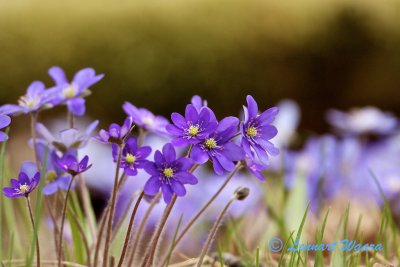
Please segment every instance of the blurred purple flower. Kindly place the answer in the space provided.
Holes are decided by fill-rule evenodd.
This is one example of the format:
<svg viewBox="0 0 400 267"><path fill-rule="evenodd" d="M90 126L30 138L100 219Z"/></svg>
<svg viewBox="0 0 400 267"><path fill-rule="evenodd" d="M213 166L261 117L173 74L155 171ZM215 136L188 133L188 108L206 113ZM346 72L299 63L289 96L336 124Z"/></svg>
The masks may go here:
<svg viewBox="0 0 400 267"><path fill-rule="evenodd" d="M21 167L20 174L19 172L18 180L14 179L10 180L11 187L3 187L3 195L9 198L26 197L36 188L40 181L40 173L37 169L35 163L31 162L25 162Z"/></svg>
<svg viewBox="0 0 400 267"><path fill-rule="evenodd" d="M203 140L192 147L190 157L198 164L203 164L211 159L213 163L213 167L216 174L221 175L226 171L233 171L235 167L234 161L241 161L244 157L244 153L242 148L230 140L234 137L238 130L239 120L234 117L227 117L220 121L214 133L208 135Z"/></svg>
<svg viewBox="0 0 400 267"><path fill-rule="evenodd" d="M18 100L18 105L11 104L7 104L0 106L0 114L11 115L26 114L37 111L43 108L53 100L53 96L52 92L58 88L55 88L46 90L45 86L42 82L38 81L33 81L29 86L25 95L20 97L19 102Z"/></svg>
<svg viewBox="0 0 400 267"><path fill-rule="evenodd" d="M184 184L189 184L193 185L198 183L197 178L187 170L193 166L192 160L185 158L176 158L176 152L172 144L168 143L163 147L162 152L156 150L154 158L154 162L148 162L144 168L147 173L151 175L151 176L144 186L144 192L148 195L152 196L157 194L161 187L165 203L169 204L174 193L178 196L183 196L187 193Z"/></svg>
<svg viewBox="0 0 400 267"><path fill-rule="evenodd" d="M138 108L129 102L124 102L123 108L127 115L132 117L134 123L139 126L145 130L159 134L163 135L167 134L165 127L169 124L168 120L162 116L156 116L148 110L144 108Z"/></svg>
<svg viewBox="0 0 400 267"><path fill-rule="evenodd" d="M348 134L355 135L368 133L381 134L388 134L392 133L398 125L398 121L396 117L390 113L382 111L375 107L366 107L362 108L354 109L347 113L341 111L335 110L330 110L327 114L327 119L329 123L344 134Z"/></svg>
<svg viewBox="0 0 400 267"><path fill-rule="evenodd" d="M138 148L137 139L134 137L130 137L126 142L123 149L122 154L122 158L121 162L120 167L124 169L125 174L129 176L133 176L137 175L137 169L142 169L147 162L146 158L150 155L151 151L151 147L147 146L142 147ZM115 163L117 161L119 148L117 144L112 144L112 154Z"/></svg>
<svg viewBox="0 0 400 267"><path fill-rule="evenodd" d="M118 126L120 125L114 123L109 126L109 130L108 131L104 130L100 130L99 135L96 139L101 142L104 143L114 143L119 145L124 143L124 141L132 130L132 117L127 117L129 118L126 118L122 126Z"/></svg>
<svg viewBox="0 0 400 267"><path fill-rule="evenodd" d="M273 156L277 156L279 154L279 150L269 140L277 135L277 130L275 126L271 125L275 118L278 112L278 108L274 107L267 110L260 114L258 114L258 106L256 102L252 96L248 95L247 98L247 102L248 106L244 108L245 119L241 127L242 136L243 136L241 144L244 150L248 156L252 157L252 149L255 151L262 164L269 165L269 159L268 154Z"/></svg>
<svg viewBox="0 0 400 267"><path fill-rule="evenodd" d="M251 156L246 155L245 159L245 163L248 171L257 178L261 181L266 181L266 180L262 172L267 168L263 165L256 162L255 163L254 156L250 157Z"/></svg>
<svg viewBox="0 0 400 267"><path fill-rule="evenodd" d="M45 166L46 171L45 180L45 185L43 188L42 193L45 195L50 195L55 193L59 189L66 191L68 188L69 183L72 178L70 174L66 173L66 171L53 162L53 157L49 156L56 152L50 148L46 147L47 146L39 141L36 146L36 149L40 163L43 164L43 161L46 160ZM76 150L70 150L65 153L74 156L76 155ZM72 187L73 189L75 186L75 182L73 182Z"/></svg>
<svg viewBox="0 0 400 267"><path fill-rule="evenodd" d="M73 176L75 176L86 171L87 170L92 166L92 164L88 165L89 158L86 156L80 161L73 155L67 153L60 157L54 152L53 151L52 156L53 162L60 168Z"/></svg>
<svg viewBox="0 0 400 267"><path fill-rule="evenodd" d="M86 129L82 135L77 129L73 128L64 130L59 132L59 136L55 137L43 124L37 122L36 128L37 132L43 137L45 138L46 142L51 144L58 150L64 153L68 150L72 148L76 149L84 147L87 143L92 133L96 128L99 122L100 121L96 120L91 123Z"/></svg>
<svg viewBox="0 0 400 267"><path fill-rule="evenodd" d="M81 70L76 73L71 83L68 81L64 72L60 67L56 66L49 69L49 74L52 78L58 87L56 94L54 99L52 100L53 104L58 104L66 102L69 111L76 116L80 116L84 115L85 111L85 103L84 96L89 93L88 88L103 78L104 74L96 75L94 69L90 68L86 68Z"/></svg>
<svg viewBox="0 0 400 267"><path fill-rule="evenodd" d="M10 125L11 122L11 118L9 116L5 115L0 115L0 129L2 129ZM4 141L8 140L8 135L5 133L1 131L0 132L0 142L4 142Z"/></svg>
<svg viewBox="0 0 400 267"><path fill-rule="evenodd" d="M177 146L183 146L191 144L196 144L200 142L217 128L217 122L214 113L208 108L202 108L199 113L192 104L186 105L185 116L184 117L178 113L172 113L171 118L174 123L166 126L167 131L175 137L172 141L173 144Z"/></svg>

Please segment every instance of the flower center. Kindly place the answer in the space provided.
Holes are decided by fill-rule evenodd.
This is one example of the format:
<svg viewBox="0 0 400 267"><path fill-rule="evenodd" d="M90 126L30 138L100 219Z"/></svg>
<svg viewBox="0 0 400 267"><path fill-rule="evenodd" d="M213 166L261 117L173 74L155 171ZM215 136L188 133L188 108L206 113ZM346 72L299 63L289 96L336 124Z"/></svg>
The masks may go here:
<svg viewBox="0 0 400 267"><path fill-rule="evenodd" d="M34 107L38 104L38 103L39 102L34 99L29 99L28 97L24 96L20 97L20 98L18 102L20 106L24 106L30 109Z"/></svg>
<svg viewBox="0 0 400 267"><path fill-rule="evenodd" d="M21 185L20 185L19 189L20 193L25 193L29 190L29 186L25 184Z"/></svg>
<svg viewBox="0 0 400 267"><path fill-rule="evenodd" d="M50 183L56 180L57 176L57 174L53 171L49 171L46 176L46 180Z"/></svg>
<svg viewBox="0 0 400 267"><path fill-rule="evenodd" d="M129 153L128 153L125 158L125 160L128 164L132 164L136 161L136 157L133 155Z"/></svg>
<svg viewBox="0 0 400 267"><path fill-rule="evenodd" d="M166 178L170 178L173 177L174 173L173 169L171 168L165 168L163 171L163 173Z"/></svg>
<svg viewBox="0 0 400 267"><path fill-rule="evenodd" d="M70 85L65 89L63 91L63 93L62 93L65 98L73 98L75 95L75 88L71 85Z"/></svg>
<svg viewBox="0 0 400 267"><path fill-rule="evenodd" d="M212 149L216 147L217 145L217 143L214 138L208 138L207 140L206 138L205 145L207 148Z"/></svg>
<svg viewBox="0 0 400 267"><path fill-rule="evenodd" d="M195 125L191 125L188 130L189 135L193 136L192 137L196 136L199 132L199 128L196 124L196 127Z"/></svg>
<svg viewBox="0 0 400 267"><path fill-rule="evenodd" d="M144 118L143 121L144 124L147 125L152 126L154 124L154 120L150 118Z"/></svg>
<svg viewBox="0 0 400 267"><path fill-rule="evenodd" d="M247 127L246 134L246 135L250 137L254 137L258 135L258 132L256 128L254 127L249 127L248 129Z"/></svg>

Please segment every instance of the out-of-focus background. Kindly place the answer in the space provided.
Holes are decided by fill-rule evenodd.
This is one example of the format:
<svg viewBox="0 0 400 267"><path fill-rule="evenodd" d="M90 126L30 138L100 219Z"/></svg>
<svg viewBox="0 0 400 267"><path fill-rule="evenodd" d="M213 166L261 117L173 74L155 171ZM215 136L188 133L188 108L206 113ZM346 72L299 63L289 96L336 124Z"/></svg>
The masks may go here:
<svg viewBox="0 0 400 267"><path fill-rule="evenodd" d="M49 1L1 0L0 8L0 103L14 103L32 80L42 80L49 86L53 85L46 71L53 65L60 65L70 77L79 69L90 66L107 76L93 88L93 94L88 102L88 112L92 117L101 119L104 125L123 116L121 105L126 99L138 106L145 106L155 113L167 116L173 111L182 111L193 94L199 94L207 100L218 115L237 114L246 94L251 94L265 107L276 104L282 98L292 98L302 106L302 120L300 128L320 132L325 131L328 127L324 119L326 109L334 107L341 109L357 106L373 105L400 114L400 26L400 2L395 0L331 1L307 0L300 1L246 0L213 1L209 0L127 1L92 0L88 1Z"/></svg>

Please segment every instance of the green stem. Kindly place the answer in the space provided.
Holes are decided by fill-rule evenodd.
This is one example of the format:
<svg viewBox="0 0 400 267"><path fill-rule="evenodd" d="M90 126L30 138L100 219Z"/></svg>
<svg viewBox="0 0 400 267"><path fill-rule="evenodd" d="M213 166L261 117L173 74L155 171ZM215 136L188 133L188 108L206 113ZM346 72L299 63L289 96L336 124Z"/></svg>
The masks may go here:
<svg viewBox="0 0 400 267"><path fill-rule="evenodd" d="M26 201L29 212L31 222L33 230L34 236L35 234L36 247L37 265L39 267L40 267L40 252L39 241L35 226L31 204L29 196L26 196Z"/></svg>

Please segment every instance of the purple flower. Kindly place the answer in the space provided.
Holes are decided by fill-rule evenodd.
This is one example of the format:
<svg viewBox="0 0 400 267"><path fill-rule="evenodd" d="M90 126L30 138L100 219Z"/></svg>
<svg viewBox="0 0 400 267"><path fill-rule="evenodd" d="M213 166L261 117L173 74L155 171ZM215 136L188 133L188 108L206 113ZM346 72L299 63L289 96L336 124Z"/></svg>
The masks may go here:
<svg viewBox="0 0 400 267"><path fill-rule="evenodd" d="M200 96L196 95L194 95L191 100L192 105L195 107L198 112L200 112L200 111L203 107L207 107L208 104L206 100L203 100Z"/></svg>
<svg viewBox="0 0 400 267"><path fill-rule="evenodd" d="M252 96L248 95L247 98L247 102L248 106L244 108L245 119L241 127L242 136L243 136L241 144L244 150L248 156L252 157L252 149L255 151L262 164L268 165L269 161L268 154L274 156L278 155L279 151L269 140L277 135L277 130L275 126L271 125L275 118L278 112L278 108L274 107L267 110L260 114L258 114L258 106L256 102Z"/></svg>
<svg viewBox="0 0 400 267"><path fill-rule="evenodd" d="M84 134L79 133L78 129L73 128L64 130L60 132L58 137L53 136L49 130L41 123L37 123L36 128L37 132L47 140L45 141L51 144L60 151L64 153L68 150L72 148L76 149L84 147L87 143L92 133L96 128L99 122L100 121L96 120L89 125L84 132Z"/></svg>
<svg viewBox="0 0 400 267"><path fill-rule="evenodd" d="M99 133L99 137L95 138L99 141L105 143L114 143L119 145L124 143L124 139L125 140L132 129L132 117L127 117L122 126L118 126L120 125L114 123L109 126L109 130L107 131L102 129Z"/></svg>
<svg viewBox="0 0 400 267"><path fill-rule="evenodd" d="M2 129L8 126L11 122L11 120L9 116L5 115L0 115L0 129ZM0 142L4 142L4 141L8 140L8 136L4 132L0 131Z"/></svg>
<svg viewBox="0 0 400 267"><path fill-rule="evenodd" d="M234 161L241 161L245 156L242 148L230 140L234 137L238 130L239 120L234 117L228 117L220 121L216 130L216 131L204 138L201 142L194 145L191 151L190 156L196 163L201 164L205 163L210 159L212 160L215 173L222 175L226 171L233 171L235 167Z"/></svg>
<svg viewBox="0 0 400 267"><path fill-rule="evenodd" d="M32 162L25 162L22 166L19 174L18 179L11 179L10 181L11 187L7 187L3 188L3 195L9 198L26 197L36 188L40 181L40 173L37 169L35 164Z"/></svg>
<svg viewBox="0 0 400 267"><path fill-rule="evenodd" d="M169 121L165 118L161 116L156 116L148 110L144 108L138 108L129 102L124 102L123 108L127 115L132 117L134 123L144 129L148 131L163 135L167 134L165 127L169 124Z"/></svg>
<svg viewBox="0 0 400 267"><path fill-rule="evenodd" d="M64 72L60 67L56 66L49 69L49 74L52 78L58 87L57 93L55 98L53 101L54 104L58 104L63 102L67 102L66 103L70 112L77 116L82 116L85 112L85 101L83 97L91 92L87 89L105 76L103 74L97 75L96 74L93 68L86 68L81 70L76 73L71 83L68 81Z"/></svg>
<svg viewBox="0 0 400 267"><path fill-rule="evenodd" d="M217 128L217 121L215 120L215 116L211 109L204 107L199 112L192 104L186 105L185 117L184 117L178 113L172 113L171 118L174 124L167 125L166 130L175 137L172 141L173 144L177 146L183 146L191 144L196 144L200 142L205 138Z"/></svg>
<svg viewBox="0 0 400 267"><path fill-rule="evenodd" d="M37 111L41 109L53 99L52 93L55 88L47 90L45 89L45 85L39 81L33 81L29 86L25 95L20 97L19 102L18 100L18 105L11 104L7 104L0 107L0 114L13 115L17 115L22 113L26 114Z"/></svg>
<svg viewBox="0 0 400 267"><path fill-rule="evenodd" d="M56 164L53 161L54 158L50 156L46 156L46 154L51 155L56 152L47 147L44 143L38 142L36 145L36 149L40 163L41 162L42 164L45 159L46 161L46 170L45 181L46 185L43 188L42 193L45 195L50 195L55 193L59 189L66 191L68 188L69 183L72 178L70 174L67 173ZM71 150L66 152L65 154L76 155L76 150ZM73 182L72 187L73 189L75 186L75 182Z"/></svg>
<svg viewBox="0 0 400 267"><path fill-rule="evenodd" d="M341 132L345 134L355 135L368 133L383 134L392 134L398 125L398 120L392 113L384 112L375 107L363 107L365 108L353 109L347 113L336 110L330 110L327 115L327 118L330 124L332 125Z"/></svg>
<svg viewBox="0 0 400 267"><path fill-rule="evenodd" d="M147 162L146 158L151 154L151 148L147 146L138 148L137 139L134 137L130 137L126 142L122 152L122 157L120 167L124 169L125 174L129 176L133 176L137 175L137 169L143 169ZM119 148L117 144L112 144L112 151L114 162L117 162Z"/></svg>
<svg viewBox="0 0 400 267"><path fill-rule="evenodd" d="M68 153L64 154L61 158L54 152L52 155L53 161L59 168L73 176L75 176L86 171L87 170L92 166L92 164L88 165L89 158L86 156L80 161L73 155Z"/></svg>
<svg viewBox="0 0 400 267"><path fill-rule="evenodd" d="M262 172L267 168L265 166L254 161L254 156L250 156L246 155L245 159L245 163L249 172L261 181L266 181L266 180Z"/></svg>
<svg viewBox="0 0 400 267"><path fill-rule="evenodd" d="M144 186L144 192L148 195L156 195L161 188L164 200L168 204L169 204L174 193L178 196L183 196L187 193L184 184L189 184L194 185L198 182L196 177L188 171L192 164L192 160L185 158L176 159L176 152L172 144L168 143L163 148L161 153L158 149L154 156L154 162L148 162L144 168L147 173L151 175L151 176Z"/></svg>

